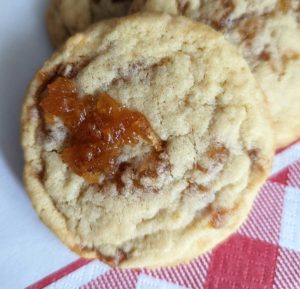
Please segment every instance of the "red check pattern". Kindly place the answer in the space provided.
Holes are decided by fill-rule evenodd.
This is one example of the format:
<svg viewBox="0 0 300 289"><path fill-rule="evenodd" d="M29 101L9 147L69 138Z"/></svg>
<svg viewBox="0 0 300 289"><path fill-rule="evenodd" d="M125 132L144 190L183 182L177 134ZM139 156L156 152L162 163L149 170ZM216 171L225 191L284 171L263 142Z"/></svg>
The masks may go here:
<svg viewBox="0 0 300 289"><path fill-rule="evenodd" d="M270 178L261 190L254 204L251 214L245 223L235 235L214 250L194 260L189 264L155 270L142 269L136 270L124 270L105 268L97 273L97 261L88 261L80 259L50 275L27 288L33 289L46 288L117 289L147 289L182 289L186 288L193 289L291 289L300 288L300 253L298 241L300 237L300 219L297 228L291 228L283 222L288 222L291 201L284 201L288 191L292 190L292 194L289 198L296 196L295 202L300 203L300 148L299 153L295 155L295 160ZM90 280L75 279L76 275L83 274L87 266L93 273ZM287 236L292 229L291 237ZM280 158L281 151L277 157Z"/></svg>

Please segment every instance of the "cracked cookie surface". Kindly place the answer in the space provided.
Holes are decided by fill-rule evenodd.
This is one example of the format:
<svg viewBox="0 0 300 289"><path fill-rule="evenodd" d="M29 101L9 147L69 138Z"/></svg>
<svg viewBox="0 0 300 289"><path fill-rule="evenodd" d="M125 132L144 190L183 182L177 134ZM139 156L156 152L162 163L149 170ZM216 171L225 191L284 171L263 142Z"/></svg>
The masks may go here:
<svg viewBox="0 0 300 289"><path fill-rule="evenodd" d="M58 0L50 0L47 16L47 25L50 38L53 44L58 47L69 37L78 32L82 31L92 24L96 22L104 19L122 16L126 15L132 1L130 0Z"/></svg>
<svg viewBox="0 0 300 289"><path fill-rule="evenodd" d="M70 248L84 257L100 259L115 266L130 267L170 265L189 260L210 249L237 230L246 217L259 188L267 177L273 156L272 133L265 111L264 96L251 73L247 64L232 45L227 42L222 35L205 25L180 17L144 13L102 22L68 40L64 46L47 61L31 83L23 106L22 119L22 142L25 158L25 183L34 206L41 218L58 236ZM74 138L73 121L68 117L59 117L62 108L69 113L76 112L74 101L82 101L87 97L97 100L97 110L104 111L99 97L104 94L108 95L124 109L142 114L155 134L153 138L143 137L141 132L132 144L123 142L114 163L116 167L115 173L102 172L92 183L67 164L61 154ZM45 112L48 97L54 91L61 97L69 97L53 110ZM73 82L70 88L58 86L57 81ZM100 130L98 134L86 138L93 139L104 132ZM89 114L85 113L80 119L86 119ZM81 131L76 131L76 142Z"/></svg>
<svg viewBox="0 0 300 289"><path fill-rule="evenodd" d="M165 1L155 0L135 0L132 5L131 12L143 10L150 11L165 12L176 15L183 15L198 21L203 22L222 32L229 41L236 45L248 62L257 80L268 97L275 134L275 142L277 148L283 147L296 140L300 137L300 34L300 2L296 0L265 0L261 1L255 0L248 1L244 0L169 0Z"/></svg>

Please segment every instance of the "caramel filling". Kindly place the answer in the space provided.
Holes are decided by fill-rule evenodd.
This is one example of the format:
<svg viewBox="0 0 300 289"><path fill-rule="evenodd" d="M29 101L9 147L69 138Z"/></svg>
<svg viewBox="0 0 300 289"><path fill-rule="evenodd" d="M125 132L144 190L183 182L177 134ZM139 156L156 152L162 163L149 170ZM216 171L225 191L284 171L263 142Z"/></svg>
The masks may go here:
<svg viewBox="0 0 300 289"><path fill-rule="evenodd" d="M154 147L155 151L161 151L161 143L159 139L146 118L143 114L137 111L131 110L122 106L106 93L100 93L96 96L92 96L88 95L80 98L74 82L70 79L63 77L59 77L47 86L40 104L45 122L51 120L51 116L59 117L70 132L70 137L61 153L62 158L69 168L77 174L85 178L89 183L98 183L99 175L103 173L109 176L115 176L118 170L119 166L117 159L121 153L123 146L127 145L134 146L141 140Z"/></svg>
<svg viewBox="0 0 300 289"><path fill-rule="evenodd" d="M229 215L231 212L231 210L230 209L220 208L215 210L211 208L211 214L212 214L210 223L212 227L218 229L224 227L228 219Z"/></svg>
<svg viewBox="0 0 300 289"><path fill-rule="evenodd" d="M229 152L227 148L224 146L219 144L217 145L212 147L208 150L207 155L210 159L212 159L217 162L222 164L225 163L228 158L229 154Z"/></svg>
<svg viewBox="0 0 300 289"><path fill-rule="evenodd" d="M278 0L278 5L277 5L279 10L285 13L289 11L288 10L290 9L291 4L291 0Z"/></svg>

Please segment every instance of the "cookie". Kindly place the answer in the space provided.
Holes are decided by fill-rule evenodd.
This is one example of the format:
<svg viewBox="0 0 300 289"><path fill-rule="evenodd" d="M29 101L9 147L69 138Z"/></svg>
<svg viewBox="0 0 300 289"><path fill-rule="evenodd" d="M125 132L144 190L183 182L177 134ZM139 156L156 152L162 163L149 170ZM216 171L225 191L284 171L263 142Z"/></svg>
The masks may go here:
<svg viewBox="0 0 300 289"><path fill-rule="evenodd" d="M72 35L87 28L87 27L96 22L104 19L122 16L127 14L129 8L132 1L128 0L115 1L113 0L50 0L47 16L47 25L50 38L54 46L58 47L68 38Z"/></svg>
<svg viewBox="0 0 300 289"><path fill-rule="evenodd" d="M152 0L141 1L137 0L132 3L132 11L146 10L151 11L167 12L171 14L179 14L203 22L224 33L228 40L238 46L241 52L248 62L257 80L268 97L275 134L277 148L283 147L296 140L300 137L300 21L300 6L299 1L255 0L250 1L240 0L231 0L227 1L219 0L184 0L180 1L170 0L166 1Z"/></svg>
<svg viewBox="0 0 300 289"><path fill-rule="evenodd" d="M246 62L234 47L226 41L222 35L207 26L179 16L149 14L145 13L112 20L106 20L73 37L56 53L51 57L37 74L30 85L23 107L22 120L22 141L25 158L25 183L35 208L41 218L70 249L87 258L97 258L114 266L129 267L151 267L167 265L189 260L210 249L237 230L246 217L259 188L267 177L273 155L272 132L266 113L266 105L262 91L258 86Z"/></svg>

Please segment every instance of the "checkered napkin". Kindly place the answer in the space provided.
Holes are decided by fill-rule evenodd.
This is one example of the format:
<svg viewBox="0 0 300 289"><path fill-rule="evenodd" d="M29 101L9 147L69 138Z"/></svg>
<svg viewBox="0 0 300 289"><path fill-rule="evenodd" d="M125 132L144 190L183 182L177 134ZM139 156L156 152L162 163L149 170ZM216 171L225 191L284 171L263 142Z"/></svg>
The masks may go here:
<svg viewBox="0 0 300 289"><path fill-rule="evenodd" d="M142 269L132 270L126 270L112 269L106 265L96 260L91 261L80 259L53 273L32 285L26 289L52 288L109 289L183 289L187 288L194 289L199 288L208 289L267 289L271 288L286 289L300 289L300 142L299 142L278 153L274 163L272 175L261 190L250 215L240 230L227 241L214 250L194 260L189 264L155 270Z"/></svg>

